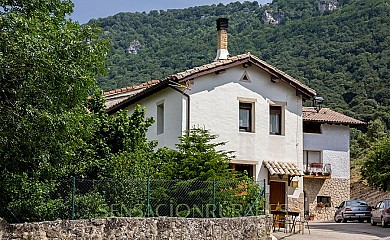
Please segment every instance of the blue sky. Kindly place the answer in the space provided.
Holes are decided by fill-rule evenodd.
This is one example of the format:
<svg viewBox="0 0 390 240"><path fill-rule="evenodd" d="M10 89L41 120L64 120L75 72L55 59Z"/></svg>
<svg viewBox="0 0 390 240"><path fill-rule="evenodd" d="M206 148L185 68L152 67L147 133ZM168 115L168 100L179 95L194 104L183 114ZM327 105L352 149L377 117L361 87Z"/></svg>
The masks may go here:
<svg viewBox="0 0 390 240"><path fill-rule="evenodd" d="M234 1L224 0L159 0L72 0L75 5L74 12L71 16L72 19L81 23L85 23L94 18L105 17L114 15L120 12L148 12L152 10L180 9L194 6L207 5L222 3L226 4L232 2L236 2L237 0ZM263 4L272 1L270 0L258 0L257 3ZM239 2L243 2L242 0Z"/></svg>

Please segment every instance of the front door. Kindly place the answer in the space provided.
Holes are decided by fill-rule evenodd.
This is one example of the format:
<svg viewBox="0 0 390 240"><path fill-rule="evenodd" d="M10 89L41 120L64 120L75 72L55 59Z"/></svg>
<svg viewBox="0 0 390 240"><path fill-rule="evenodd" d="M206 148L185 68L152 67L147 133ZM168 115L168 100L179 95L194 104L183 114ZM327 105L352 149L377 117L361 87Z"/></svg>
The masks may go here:
<svg viewBox="0 0 390 240"><path fill-rule="evenodd" d="M281 182L271 181L270 184L270 202L271 210L275 210L275 209L278 204L284 207L285 201L285 182Z"/></svg>

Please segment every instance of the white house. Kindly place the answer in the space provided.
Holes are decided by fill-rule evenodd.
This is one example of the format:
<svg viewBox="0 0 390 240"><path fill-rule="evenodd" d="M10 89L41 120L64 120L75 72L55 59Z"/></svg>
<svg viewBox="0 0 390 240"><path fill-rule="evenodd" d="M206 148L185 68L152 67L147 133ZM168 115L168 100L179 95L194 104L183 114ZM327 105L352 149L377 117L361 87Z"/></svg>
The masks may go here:
<svg viewBox="0 0 390 240"><path fill-rule="evenodd" d="M339 205L343 201L350 199L350 148L349 144L350 134L349 127L353 127L366 124L363 122L336 112L327 108L323 108L303 107L303 143L304 155L303 159L304 173L304 190L305 202L304 207L305 211L315 216L315 219L328 220L333 219L334 213L334 207Z"/></svg>
<svg viewBox="0 0 390 240"><path fill-rule="evenodd" d="M302 209L304 204L303 184L304 152L303 119L302 105L303 101L313 99L316 94L314 90L290 76L249 53L236 56L230 56L227 49L227 19L217 19L218 43L217 57L214 62L178 73L161 80L155 80L136 86L115 90L105 93L107 110L111 114L121 109L127 109L130 115L137 104L145 106L147 116L153 116L156 122L148 131L148 138L158 140L159 147L166 146L173 148L178 141L178 136L182 135L184 130L194 126L200 126L209 130L213 134L219 135L218 141L226 141L225 149L235 151L236 158L232 162L232 167L238 170L245 170L257 180L267 179L268 202L273 206L277 204L287 204Z"/></svg>

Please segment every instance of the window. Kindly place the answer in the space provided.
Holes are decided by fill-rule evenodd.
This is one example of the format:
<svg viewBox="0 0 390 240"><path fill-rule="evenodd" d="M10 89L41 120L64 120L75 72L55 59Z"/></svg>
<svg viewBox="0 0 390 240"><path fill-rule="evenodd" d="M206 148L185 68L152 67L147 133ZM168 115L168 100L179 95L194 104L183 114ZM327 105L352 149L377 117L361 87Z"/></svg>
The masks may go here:
<svg viewBox="0 0 390 240"><path fill-rule="evenodd" d="M321 152L319 151L304 151L304 157L303 155L304 162L303 164L307 170L307 167L312 166L316 163L322 163L321 156Z"/></svg>
<svg viewBox="0 0 390 240"><path fill-rule="evenodd" d="M303 132L306 133L321 133L321 123L309 122L303 122Z"/></svg>
<svg viewBox="0 0 390 240"><path fill-rule="evenodd" d="M164 133L164 103L159 103L157 106L157 135Z"/></svg>
<svg viewBox="0 0 390 240"><path fill-rule="evenodd" d="M251 132L253 131L252 124L252 103L246 103L240 102L239 105L239 131L247 132Z"/></svg>
<svg viewBox="0 0 390 240"><path fill-rule="evenodd" d="M327 196L317 196L317 207L331 207L331 197Z"/></svg>
<svg viewBox="0 0 390 240"><path fill-rule="evenodd" d="M270 106L270 134L275 135L281 135L282 131L281 128L282 124L282 107L280 106Z"/></svg>
<svg viewBox="0 0 390 240"><path fill-rule="evenodd" d="M245 175L251 178L255 177L254 176L254 165L246 164L228 164L230 165L229 167L235 171Z"/></svg>

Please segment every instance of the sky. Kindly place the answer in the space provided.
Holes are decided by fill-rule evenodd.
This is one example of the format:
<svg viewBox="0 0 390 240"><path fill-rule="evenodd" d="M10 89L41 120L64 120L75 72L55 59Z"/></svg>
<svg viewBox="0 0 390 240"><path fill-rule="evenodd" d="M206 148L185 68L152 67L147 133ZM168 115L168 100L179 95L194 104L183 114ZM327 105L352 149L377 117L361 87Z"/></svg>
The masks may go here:
<svg viewBox="0 0 390 240"><path fill-rule="evenodd" d="M238 0L168 0L72 0L75 5L74 9L74 13L70 16L73 20L82 23L87 23L90 19L95 18L111 16L116 14L120 12L148 12L152 10L181 9L196 6L216 4L221 3L226 4L231 2L235 2ZM257 0L258 4L263 4L272 1L270 0ZM239 2L243 2L242 0Z"/></svg>

